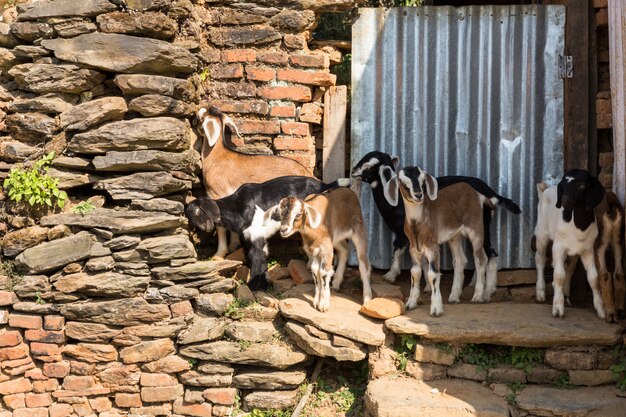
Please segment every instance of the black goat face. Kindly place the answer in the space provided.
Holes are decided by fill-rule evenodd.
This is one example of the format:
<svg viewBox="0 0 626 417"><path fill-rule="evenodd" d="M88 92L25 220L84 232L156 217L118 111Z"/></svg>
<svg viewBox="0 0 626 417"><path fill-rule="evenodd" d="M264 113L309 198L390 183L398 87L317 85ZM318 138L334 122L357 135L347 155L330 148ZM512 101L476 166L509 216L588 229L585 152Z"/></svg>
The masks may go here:
<svg viewBox="0 0 626 417"><path fill-rule="evenodd" d="M376 181L380 181L379 176L380 166L389 166L395 171L398 164L398 157L394 156L378 151L373 151L366 154L353 168L351 172L352 178L359 178L363 181L371 184Z"/></svg>
<svg viewBox="0 0 626 417"><path fill-rule="evenodd" d="M602 202L605 192L604 188L597 178L592 176L585 170L574 169L566 172L564 176L558 185L556 208L563 208L568 211L573 210L575 206L585 207L586 210L592 210L598 206Z"/></svg>
<svg viewBox="0 0 626 417"><path fill-rule="evenodd" d="M213 200L207 197L200 197L187 206L185 212L191 224L195 227L206 232L211 232L220 221L220 213L219 208Z"/></svg>

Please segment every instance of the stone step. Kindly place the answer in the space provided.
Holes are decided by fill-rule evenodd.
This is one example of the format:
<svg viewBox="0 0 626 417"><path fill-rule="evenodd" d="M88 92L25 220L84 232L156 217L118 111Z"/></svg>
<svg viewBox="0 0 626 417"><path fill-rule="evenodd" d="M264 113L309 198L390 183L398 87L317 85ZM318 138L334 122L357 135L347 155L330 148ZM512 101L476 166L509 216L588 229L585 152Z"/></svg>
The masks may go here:
<svg viewBox="0 0 626 417"><path fill-rule="evenodd" d="M419 306L415 309L385 322L386 328L397 334L414 334L433 341L456 343L477 343L529 347L573 346L578 345L612 345L620 342L621 327L616 324L609 324L599 319L591 309L567 308L565 318L557 320L551 316L551 305L543 304L488 303L490 304L470 304L446 305L444 315L440 317L431 317L427 306Z"/></svg>
<svg viewBox="0 0 626 417"><path fill-rule="evenodd" d="M372 417L509 417L509 406L503 398L495 394L488 388L476 382L455 380L439 380L426 382L400 377L389 376L370 381L365 396L366 416Z"/></svg>
<svg viewBox="0 0 626 417"><path fill-rule="evenodd" d="M519 407L534 415L556 417L567 417L571 416L582 417L623 417L626 413L626 399L617 395L621 393L616 387L602 387L567 389L560 389L552 387L538 386L530 386L517 393L516 402Z"/></svg>

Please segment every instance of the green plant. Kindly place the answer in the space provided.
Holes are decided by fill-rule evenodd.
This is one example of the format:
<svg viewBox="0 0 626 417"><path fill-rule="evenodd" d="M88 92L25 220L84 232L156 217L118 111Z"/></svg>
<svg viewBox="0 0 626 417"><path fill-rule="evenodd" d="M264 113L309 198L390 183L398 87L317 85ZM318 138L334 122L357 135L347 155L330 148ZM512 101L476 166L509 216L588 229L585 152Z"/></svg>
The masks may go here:
<svg viewBox="0 0 626 417"><path fill-rule="evenodd" d="M402 372L406 372L406 367L408 363L410 357L413 352L417 342L416 338L412 335L403 334L400 339L399 343L395 350L396 352L396 368Z"/></svg>
<svg viewBox="0 0 626 417"><path fill-rule="evenodd" d="M234 319L241 319L243 316L239 310L248 306L252 303L242 300L235 298L227 307L224 313L224 316Z"/></svg>
<svg viewBox="0 0 626 417"><path fill-rule="evenodd" d="M38 304L45 304L45 300L42 299L40 292L36 292L35 297L35 303Z"/></svg>
<svg viewBox="0 0 626 417"><path fill-rule="evenodd" d="M202 70L199 75L202 82L206 81L208 78L210 71L208 67L207 67Z"/></svg>
<svg viewBox="0 0 626 417"><path fill-rule="evenodd" d="M267 264L267 268L269 269L277 265L278 265L278 261L275 259L268 259Z"/></svg>
<svg viewBox="0 0 626 417"><path fill-rule="evenodd" d="M4 260L6 261L0 262L0 275L4 275L8 277L8 279L5 284L5 290L9 291L13 291L15 285L20 282L23 277L23 275L18 272L16 268L14 263Z"/></svg>
<svg viewBox="0 0 626 417"><path fill-rule="evenodd" d="M244 351L249 348L252 344L252 342L247 340L237 340L237 343L239 347L240 351Z"/></svg>
<svg viewBox="0 0 626 417"><path fill-rule="evenodd" d="M72 212L78 214L84 215L94 210L95 208L91 201L83 201L72 208Z"/></svg>
<svg viewBox="0 0 626 417"><path fill-rule="evenodd" d="M621 390L626 390L626 358L623 358L621 362L617 364L612 365L610 368L616 381L617 387Z"/></svg>
<svg viewBox="0 0 626 417"><path fill-rule="evenodd" d="M453 352L453 347L449 343L441 342L440 343L436 343L436 347L441 351L447 354L452 354Z"/></svg>
<svg viewBox="0 0 626 417"><path fill-rule="evenodd" d="M36 161L30 169L26 169L22 164L18 164L10 170L9 175L4 181L3 186L8 192L9 199L18 203L23 201L27 203L32 207L41 206L45 206L52 207L54 202L60 208L64 207L67 197L66 192L58 189L59 179L54 178L47 174L48 166L54 157L54 152L50 152L49 154Z"/></svg>
<svg viewBox="0 0 626 417"><path fill-rule="evenodd" d="M189 357L188 362L190 366L190 369L194 369L196 366L198 362L198 360L194 358L190 358Z"/></svg>
<svg viewBox="0 0 626 417"><path fill-rule="evenodd" d="M459 354L459 358L463 359L463 362L475 365L478 365L480 369L485 370L495 366L498 362L496 358L485 346L481 345L472 344L468 344L463 348Z"/></svg>
<svg viewBox="0 0 626 417"><path fill-rule="evenodd" d="M532 367L537 364L543 363L544 359L543 351L539 349L519 347L512 347L510 353L509 360L510 364L519 369L524 369L527 374L530 374L532 371Z"/></svg>
<svg viewBox="0 0 626 417"><path fill-rule="evenodd" d="M562 389L569 389L573 388L573 385L571 384L569 374L562 374L562 375L553 381L552 384L554 387Z"/></svg>
<svg viewBox="0 0 626 417"><path fill-rule="evenodd" d="M249 416L252 417L290 417L292 413L292 409L282 410L264 410L254 409L250 412Z"/></svg>

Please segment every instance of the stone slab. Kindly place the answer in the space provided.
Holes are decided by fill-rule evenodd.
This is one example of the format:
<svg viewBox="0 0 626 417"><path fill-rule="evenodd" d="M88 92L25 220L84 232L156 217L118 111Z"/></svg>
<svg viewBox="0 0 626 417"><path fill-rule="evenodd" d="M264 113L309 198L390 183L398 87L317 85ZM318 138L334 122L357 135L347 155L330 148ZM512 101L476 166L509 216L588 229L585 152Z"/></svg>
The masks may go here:
<svg viewBox="0 0 626 417"><path fill-rule="evenodd" d="M85 228L102 228L107 229L116 234L137 233L152 233L180 226L184 224L184 219L180 217L158 212L148 212L131 210L125 211L100 208L92 211L83 215L79 214L59 214L47 216L42 219L40 223L43 226L51 226L62 224L69 226L77 226Z"/></svg>
<svg viewBox="0 0 626 417"><path fill-rule="evenodd" d="M427 308L420 306L404 315L390 319L385 322L386 328L397 334L414 334L430 340L441 342L496 344L525 347L540 347L586 345L613 345L619 341L620 326L599 320L591 309L568 308L564 319L556 319L551 316L551 305L534 304L491 303L489 304L469 304L447 305L443 316L438 318L431 317Z"/></svg>
<svg viewBox="0 0 626 417"><path fill-rule="evenodd" d="M550 417L567 417L571 416L582 417L624 417L626 408L626 399L618 396L619 390L614 387L603 387L568 389L562 389L531 385L517 394L516 399L518 406L534 415Z"/></svg>
<svg viewBox="0 0 626 417"><path fill-rule="evenodd" d="M303 326L290 322L285 325L285 330L288 336L302 349L309 354L322 357L332 357L339 361L359 361L365 359L367 355L364 349L355 349L348 347L341 347L333 346L332 341L319 339L310 335Z"/></svg>

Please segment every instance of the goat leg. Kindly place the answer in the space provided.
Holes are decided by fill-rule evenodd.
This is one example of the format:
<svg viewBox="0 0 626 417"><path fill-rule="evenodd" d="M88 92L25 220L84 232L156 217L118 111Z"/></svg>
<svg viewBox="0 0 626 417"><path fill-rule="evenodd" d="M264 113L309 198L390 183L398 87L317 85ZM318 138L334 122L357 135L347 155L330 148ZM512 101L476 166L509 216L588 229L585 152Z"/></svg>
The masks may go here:
<svg viewBox="0 0 626 417"><path fill-rule="evenodd" d="M604 319L606 318L602 297L600 294L598 280L598 272L596 267L594 251L592 249L581 253L581 259L582 261L587 273L587 279L593 293L593 299L594 307L599 318Z"/></svg>
<svg viewBox="0 0 626 417"><path fill-rule="evenodd" d="M422 270L422 262L423 254L413 247L409 248L410 253L413 263L411 270L411 288L409 297L406 303L406 309L409 310L415 308L420 295L420 285Z"/></svg>

